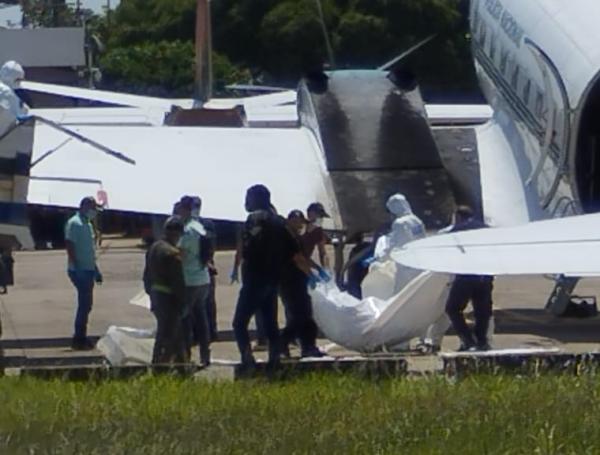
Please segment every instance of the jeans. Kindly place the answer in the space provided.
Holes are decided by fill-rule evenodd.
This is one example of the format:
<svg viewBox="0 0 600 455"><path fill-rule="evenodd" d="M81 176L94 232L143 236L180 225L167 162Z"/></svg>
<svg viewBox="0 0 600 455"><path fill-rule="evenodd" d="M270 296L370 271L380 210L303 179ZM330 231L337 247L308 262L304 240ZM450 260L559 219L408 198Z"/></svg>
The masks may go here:
<svg viewBox="0 0 600 455"><path fill-rule="evenodd" d="M217 313L216 300L216 282L215 275L211 274L210 280L210 290L207 303L207 310L208 318L209 330L211 341L216 341L218 337Z"/></svg>
<svg viewBox="0 0 600 455"><path fill-rule="evenodd" d="M184 329L186 333L186 342L189 349L194 344L198 344L200 349L200 356L202 361L209 361L210 331L209 326L207 305L210 294L210 284L200 286L194 286L186 287L186 293L185 300L186 306L184 320Z"/></svg>
<svg viewBox="0 0 600 455"><path fill-rule="evenodd" d="M93 301L93 291L95 279L95 271L85 270L69 270L68 275L70 279L77 291L77 307L74 324L74 338L80 340L87 338L87 328L89 313L91 312Z"/></svg>
<svg viewBox="0 0 600 455"><path fill-rule="evenodd" d="M272 303L276 301L277 295L277 283L271 284L263 283L259 284L251 283L244 283L241 289L236 307L232 325L240 354L243 363L253 362L253 358L250 345L250 341L248 329L248 325L252 316L259 312L261 313L263 320L265 334L269 342L269 363L275 363L279 361L280 348L279 347L279 332L276 314L276 306Z"/></svg>

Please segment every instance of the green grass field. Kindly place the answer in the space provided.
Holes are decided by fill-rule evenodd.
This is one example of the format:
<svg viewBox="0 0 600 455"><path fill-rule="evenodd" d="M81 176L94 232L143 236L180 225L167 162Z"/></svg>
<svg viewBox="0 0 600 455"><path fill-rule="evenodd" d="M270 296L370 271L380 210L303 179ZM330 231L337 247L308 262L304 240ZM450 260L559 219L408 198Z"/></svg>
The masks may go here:
<svg viewBox="0 0 600 455"><path fill-rule="evenodd" d="M600 454L600 384L595 374L582 376L498 377L490 376L473 377L455 383L444 378L371 381L350 376L314 376L287 382L250 381L233 383L206 383L167 377L146 377L130 381L112 381L96 383L45 381L23 378L0 378L0 454L182 454L193 453L344 454L453 453Z"/></svg>

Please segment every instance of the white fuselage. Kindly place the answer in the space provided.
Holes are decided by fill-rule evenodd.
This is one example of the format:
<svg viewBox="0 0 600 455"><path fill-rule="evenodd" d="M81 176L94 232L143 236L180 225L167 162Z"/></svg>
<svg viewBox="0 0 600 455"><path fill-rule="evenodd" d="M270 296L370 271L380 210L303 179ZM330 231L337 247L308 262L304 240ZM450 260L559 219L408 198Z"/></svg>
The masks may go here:
<svg viewBox="0 0 600 455"><path fill-rule="evenodd" d="M600 120L600 1L591 0L471 0L471 15L472 45L477 73L484 93L495 113L492 121L503 137L501 143L510 149L519 178L502 180L511 183L501 190L513 198L504 211L511 207L521 215L514 223L600 210L600 129L595 126ZM481 162L489 169L482 169L482 177L495 174L493 168L499 164L489 157ZM510 217L505 219L503 224L510 224Z"/></svg>

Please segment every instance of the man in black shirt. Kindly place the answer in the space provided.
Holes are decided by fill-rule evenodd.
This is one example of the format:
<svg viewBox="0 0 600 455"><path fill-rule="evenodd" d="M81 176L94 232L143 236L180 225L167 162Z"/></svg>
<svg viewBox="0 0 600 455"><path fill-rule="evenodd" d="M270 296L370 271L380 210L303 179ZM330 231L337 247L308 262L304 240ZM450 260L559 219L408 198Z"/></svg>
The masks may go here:
<svg viewBox="0 0 600 455"><path fill-rule="evenodd" d="M473 350L489 350L490 348L487 338L487 333L492 313L493 276L465 275L457 275L452 285L446 305L446 311L454 328L461 340L460 351ZM459 206L455 213L455 223L450 232L479 229L487 227L483 222L476 219L472 210L465 206ZM475 326L472 333L465 320L463 313L469 301L472 303L475 320Z"/></svg>
<svg viewBox="0 0 600 455"><path fill-rule="evenodd" d="M269 365L274 366L279 363L280 352L278 323L272 303L276 298L281 278L281 270L286 262L293 260L307 275L311 275L310 266L303 256L297 244L285 226L285 220L276 214L271 204L269 191L264 185L255 185L247 190L245 205L249 215L243 229L242 242L242 284L233 320L233 327L243 367L252 367L255 363L250 344L248 325L251 318L258 311L262 312L266 333L269 343Z"/></svg>

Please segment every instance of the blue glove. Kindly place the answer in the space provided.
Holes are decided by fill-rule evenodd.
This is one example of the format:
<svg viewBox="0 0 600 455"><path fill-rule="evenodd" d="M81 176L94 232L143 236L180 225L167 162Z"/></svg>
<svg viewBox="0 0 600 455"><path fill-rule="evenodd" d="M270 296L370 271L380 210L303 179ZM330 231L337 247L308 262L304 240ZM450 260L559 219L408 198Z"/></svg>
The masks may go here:
<svg viewBox="0 0 600 455"><path fill-rule="evenodd" d="M321 280L322 281L326 283L331 281L332 278L330 274L324 269L320 267L316 270L318 270L318 275Z"/></svg>
<svg viewBox="0 0 600 455"><path fill-rule="evenodd" d="M17 118L18 122L21 123L27 122L29 120L33 118L33 116L31 115L18 115Z"/></svg>
<svg viewBox="0 0 600 455"><path fill-rule="evenodd" d="M239 282L239 277L238 268L233 268L230 274L230 276L231 284Z"/></svg>
<svg viewBox="0 0 600 455"><path fill-rule="evenodd" d="M317 284L321 282L321 279L317 276L311 274L308 278L308 284L309 288L314 290L316 288Z"/></svg>
<svg viewBox="0 0 600 455"><path fill-rule="evenodd" d="M366 258L361 261L361 265L366 268L367 268L376 260L374 256L371 256Z"/></svg>

